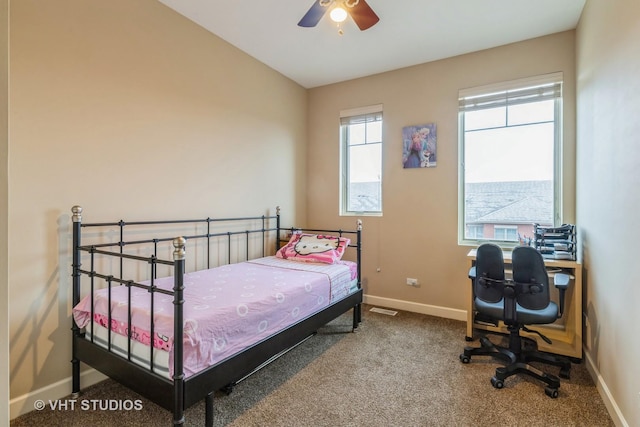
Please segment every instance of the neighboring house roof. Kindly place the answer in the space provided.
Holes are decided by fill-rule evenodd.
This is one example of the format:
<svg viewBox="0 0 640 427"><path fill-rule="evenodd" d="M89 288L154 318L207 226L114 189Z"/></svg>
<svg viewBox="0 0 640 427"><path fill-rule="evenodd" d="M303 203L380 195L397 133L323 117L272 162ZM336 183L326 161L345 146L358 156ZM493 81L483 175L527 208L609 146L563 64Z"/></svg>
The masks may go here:
<svg viewBox="0 0 640 427"><path fill-rule="evenodd" d="M532 223L553 224L553 181L519 181L517 182L504 182L472 183L466 184L466 223L497 223L528 224Z"/></svg>
<svg viewBox="0 0 640 427"><path fill-rule="evenodd" d="M475 222L482 223L511 223L516 224L529 223L552 224L552 215L548 200L543 200L542 198L530 196L478 218Z"/></svg>

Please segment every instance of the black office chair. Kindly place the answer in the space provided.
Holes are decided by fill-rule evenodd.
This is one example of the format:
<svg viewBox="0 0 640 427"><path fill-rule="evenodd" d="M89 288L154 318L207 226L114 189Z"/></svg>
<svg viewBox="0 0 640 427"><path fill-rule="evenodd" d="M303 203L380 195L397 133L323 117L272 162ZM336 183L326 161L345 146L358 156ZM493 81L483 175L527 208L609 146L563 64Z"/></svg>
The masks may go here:
<svg viewBox="0 0 640 427"><path fill-rule="evenodd" d="M485 335L480 339L481 347L465 347L464 352L459 356L462 363L469 363L472 356L485 355L496 357L506 362L507 366L498 368L490 383L497 389L504 388L504 380L508 377L519 373L532 376L546 384L545 393L552 398L557 398L560 381L557 376L542 371L530 365L529 362L540 362L560 367L559 377L569 379L571 363L568 358L538 351L536 341L526 338L524 348L520 330L537 334L546 342L551 344L551 340L539 332L528 329L525 325L549 324L561 317L564 307L564 295L569 283L569 275L557 272L554 277L554 285L559 291L559 305L550 301L549 278L541 255L535 248L523 246L514 249L512 255L513 280L505 279L502 249L496 245L487 243L478 247L475 266L469 272L473 285L476 320L497 325L500 320L506 325L509 332L509 347L494 345Z"/></svg>

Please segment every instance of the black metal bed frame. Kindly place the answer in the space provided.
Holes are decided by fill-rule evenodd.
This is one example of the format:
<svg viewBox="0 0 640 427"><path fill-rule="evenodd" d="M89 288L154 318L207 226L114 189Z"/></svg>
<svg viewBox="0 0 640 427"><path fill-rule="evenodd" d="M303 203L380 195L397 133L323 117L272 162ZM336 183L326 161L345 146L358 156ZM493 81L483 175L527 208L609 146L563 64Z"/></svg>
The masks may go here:
<svg viewBox="0 0 640 427"><path fill-rule="evenodd" d="M150 345L150 364L148 368L131 361L131 331L128 340L127 357L123 357L111 351L111 331L108 327L108 349L93 342L93 332L90 340L85 338L85 332L72 320L72 391L75 398L80 394L80 362L85 363L173 413L173 425L185 425L184 410L205 398L205 426L213 426L213 395L216 390L226 390L311 336L322 326L353 308L353 330L360 324L363 293L361 286L361 243L362 224L359 219L355 230L321 230L298 228L281 228L279 206L274 216L211 219L152 221L97 223L82 223L82 208L75 205L72 209L73 232L73 256L72 261L73 307L80 302L82 275L89 276L93 295L95 277L104 280L110 289L113 283L129 287L129 296L132 287L144 288L151 293L151 309L153 313L153 293L161 293L173 296L174 312L174 373L171 380L153 371L153 357L154 347ZM247 259L249 255L249 234L262 233L263 257L267 233L275 232L275 251L283 242L281 233L288 230L321 233L335 233L339 235L355 235L355 242L349 246L356 249L358 285L357 291L242 351L188 378L184 374L182 337L183 333L183 319L185 259L185 240L206 239L207 269L209 265L212 237L229 236L245 233L247 241ZM130 241L125 241L125 225L138 225L197 224L206 223L208 232L191 236L171 238L158 238ZM81 228L86 227L110 227L117 226L120 231L119 242L83 246ZM151 272L150 284L143 284L123 278L122 262L126 259L149 264ZM247 221L261 221L263 226L252 230L211 233L211 224L216 222ZM120 258L120 277L98 273L94 269L94 255L101 255ZM173 268L174 286L172 292L154 286L157 265L165 265ZM154 244L154 254L148 257L126 254L123 249L126 245ZM173 261L163 260L156 257L158 243L170 241L173 245ZM90 253L90 270L81 269L81 252ZM269 228L267 224L275 219L277 226ZM115 246L119 247L119 251L107 250ZM230 243L228 262L231 262ZM151 329L152 338L154 333L152 320ZM129 326L131 321L131 313L129 309Z"/></svg>

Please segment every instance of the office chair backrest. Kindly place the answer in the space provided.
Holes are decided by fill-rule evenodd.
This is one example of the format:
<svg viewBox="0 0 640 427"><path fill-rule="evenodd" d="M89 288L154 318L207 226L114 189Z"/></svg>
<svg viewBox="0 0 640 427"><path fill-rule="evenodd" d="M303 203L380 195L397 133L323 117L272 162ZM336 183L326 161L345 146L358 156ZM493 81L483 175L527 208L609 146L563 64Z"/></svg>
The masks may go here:
<svg viewBox="0 0 640 427"><path fill-rule="evenodd" d="M538 310L546 308L550 301L549 279L542 255L534 247L520 246L513 249L512 256L513 279L516 283L523 284L530 284L521 287L521 291L518 292L517 301L522 307L533 310Z"/></svg>
<svg viewBox="0 0 640 427"><path fill-rule="evenodd" d="M503 254L502 250L499 246L489 243L485 243L478 247L476 255L476 277L474 281L474 293L477 298L489 303L495 303L500 301L503 296L504 283L500 283L505 279Z"/></svg>

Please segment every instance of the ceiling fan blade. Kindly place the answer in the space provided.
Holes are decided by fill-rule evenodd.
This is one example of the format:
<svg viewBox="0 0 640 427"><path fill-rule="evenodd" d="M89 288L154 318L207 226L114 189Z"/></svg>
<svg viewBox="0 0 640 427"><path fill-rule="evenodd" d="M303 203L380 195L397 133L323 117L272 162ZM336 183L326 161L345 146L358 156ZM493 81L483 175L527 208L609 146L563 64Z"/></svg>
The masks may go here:
<svg viewBox="0 0 640 427"><path fill-rule="evenodd" d="M366 2L365 0L360 0L352 7L347 7L347 12L348 11L358 27L363 31L371 27L376 24L379 20L379 18L376 14Z"/></svg>
<svg viewBox="0 0 640 427"><path fill-rule="evenodd" d="M312 27L316 26L321 19L329 8L329 3L325 0L316 0L309 10L303 17L297 25L303 27Z"/></svg>

